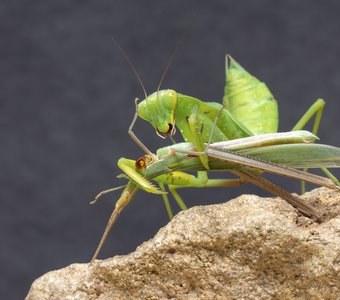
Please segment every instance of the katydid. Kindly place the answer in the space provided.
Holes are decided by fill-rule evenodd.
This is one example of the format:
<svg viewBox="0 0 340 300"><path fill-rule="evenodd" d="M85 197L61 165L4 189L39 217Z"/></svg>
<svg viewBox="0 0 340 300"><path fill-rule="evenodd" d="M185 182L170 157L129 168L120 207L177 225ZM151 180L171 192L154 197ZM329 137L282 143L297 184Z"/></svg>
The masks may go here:
<svg viewBox="0 0 340 300"><path fill-rule="evenodd" d="M172 213L164 186L166 184L182 210L186 208L175 189L186 187L212 187L238 185L248 182L255 184L275 195L281 197L294 206L301 212L310 217L321 219L321 215L316 209L304 202L301 198L293 195L260 176L259 172L265 171L308 181L323 186L335 189L340 189L330 179L297 170L296 168L340 167L340 148L312 143L317 137L305 130L285 133L267 134L206 145L206 154L209 160L210 170L223 170L230 171L238 175L241 179L210 179L186 173L188 171L204 171L205 167L200 160L201 152L197 152L197 147L191 143L180 143L159 149L156 154L147 154L142 158L135 161L122 158L118 161L118 165L122 170L129 181L121 195L109 220L103 235L91 262L95 260L108 235L110 230L121 212L132 199L139 188L151 193L162 194L169 216L172 217ZM100 196L117 189L111 189L99 193L92 203L96 202ZM149 181L153 180L159 185L160 189ZM299 159L302 153L304 160ZM271 161L272 157L276 161Z"/></svg>
<svg viewBox="0 0 340 300"><path fill-rule="evenodd" d="M129 134L147 153L151 153L134 134L132 130L138 116L148 122L155 128L158 135L164 138L173 136L178 128L185 141L194 143L199 151L204 151L204 143L224 141L261 134L278 132L278 108L277 103L267 86L249 73L227 54L226 61L226 84L223 105L215 102L204 102L193 97L181 94L173 90L160 90L148 96L136 106L136 113L129 129ZM311 118L316 115L312 132L317 135L325 101L319 98L307 111L291 130L301 130ZM203 154L200 158L205 168L209 170L208 158ZM336 178L327 170L322 168L325 172L336 184L340 185ZM205 172L200 176L207 176Z"/></svg>

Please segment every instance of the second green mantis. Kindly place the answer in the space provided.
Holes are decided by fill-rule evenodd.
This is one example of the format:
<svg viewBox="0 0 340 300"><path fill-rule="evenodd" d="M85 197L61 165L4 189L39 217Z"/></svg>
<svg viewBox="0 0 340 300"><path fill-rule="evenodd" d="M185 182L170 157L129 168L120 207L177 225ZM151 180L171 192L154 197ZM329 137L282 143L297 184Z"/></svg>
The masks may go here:
<svg viewBox="0 0 340 300"><path fill-rule="evenodd" d="M319 220L323 218L320 212L303 201L300 197L293 195L259 175L263 172L269 172L311 182L315 184L339 190L339 188L330 179L300 171L294 168L340 168L340 148L312 143L316 140L316 136L306 131L296 131L294 132L267 134L206 145L206 152L202 153L197 151L197 147L191 143L180 143L159 149L156 154L147 154L136 161L122 158L118 161L118 165L124 172L123 176L129 180L116 204L115 208L109 220L103 235L92 260L95 260L113 225L122 211L133 198L139 188L151 193L162 195L170 218L173 216L164 186L167 185L181 209L187 208L175 189L186 187L211 187L239 185L245 182L250 182L289 202L305 215ZM229 171L238 175L241 179L209 179L187 173L189 171L202 171L206 169L199 158L205 154L209 160L210 170ZM102 195L116 190L116 188L100 192L92 203L96 202ZM153 180L158 184L159 188L149 181Z"/></svg>

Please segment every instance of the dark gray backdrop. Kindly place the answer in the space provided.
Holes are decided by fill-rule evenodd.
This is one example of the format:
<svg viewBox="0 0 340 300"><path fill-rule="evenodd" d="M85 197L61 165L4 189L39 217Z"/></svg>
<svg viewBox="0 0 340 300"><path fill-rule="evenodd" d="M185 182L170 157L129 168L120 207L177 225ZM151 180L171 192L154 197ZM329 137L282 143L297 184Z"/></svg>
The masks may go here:
<svg viewBox="0 0 340 300"><path fill-rule="evenodd" d="M87 204L97 192L108 187L120 185L124 181L114 178L119 172L115 162L121 157L138 158L142 153L126 133L134 112L133 98L142 96L141 90L121 54L107 35L112 33L127 52L140 72L148 91L155 90L164 66L177 40L185 30L189 33L172 66L163 86L205 100L221 101L224 87L224 54L229 52L250 71L269 85L280 104L281 131L290 129L317 97L325 97L327 104L319 136L322 142L339 146L340 48L340 34L339 3L335 1L238 1L236 5L228 1L1 1L0 6L0 105L1 138L0 175L1 186L0 231L1 236L0 279L1 299L19 299L24 297L34 279L48 271L60 268L72 263L89 261L119 193L111 194L94 207ZM136 198L121 216L99 257L130 253L142 242L152 237L168 220L160 197L139 192ZM258 189L247 186L243 188L204 190L189 190L181 193L190 205L223 202L244 192L268 195ZM169 142L158 139L151 126L140 120L135 130L139 137L153 150ZM298 191L298 185L287 180L282 184L290 190Z"/></svg>

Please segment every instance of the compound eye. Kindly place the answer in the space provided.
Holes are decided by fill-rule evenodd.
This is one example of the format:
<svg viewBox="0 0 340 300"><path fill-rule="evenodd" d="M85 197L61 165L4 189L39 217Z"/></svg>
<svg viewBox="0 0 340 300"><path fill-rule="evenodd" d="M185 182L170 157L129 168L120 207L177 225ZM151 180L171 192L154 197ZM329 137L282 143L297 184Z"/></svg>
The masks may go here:
<svg viewBox="0 0 340 300"><path fill-rule="evenodd" d="M147 164L146 159L147 159L146 156L144 156L142 157L137 160L136 159L135 166L136 168L140 170L142 169L146 169Z"/></svg>
<svg viewBox="0 0 340 300"><path fill-rule="evenodd" d="M173 125L170 123L168 123L168 128L169 128L167 132L165 133L167 134L171 133L173 129Z"/></svg>

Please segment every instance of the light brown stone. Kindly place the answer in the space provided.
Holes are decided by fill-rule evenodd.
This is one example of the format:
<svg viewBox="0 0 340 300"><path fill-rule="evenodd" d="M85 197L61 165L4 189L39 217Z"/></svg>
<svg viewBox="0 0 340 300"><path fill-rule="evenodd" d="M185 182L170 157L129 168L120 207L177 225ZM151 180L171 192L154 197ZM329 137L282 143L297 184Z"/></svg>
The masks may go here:
<svg viewBox="0 0 340 300"><path fill-rule="evenodd" d="M315 223L297 213L295 209L281 199L263 198L252 195L244 195L224 204L195 207L180 213L167 225L159 231L153 239L142 244L133 253L96 262L92 265L84 264L73 264L60 270L50 272L37 279L33 284L26 300L61 299L339 299L340 291L340 194L325 188L321 188L305 194L304 199L322 209L325 215L325 221L320 224Z"/></svg>

